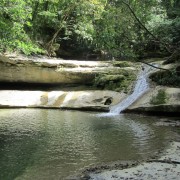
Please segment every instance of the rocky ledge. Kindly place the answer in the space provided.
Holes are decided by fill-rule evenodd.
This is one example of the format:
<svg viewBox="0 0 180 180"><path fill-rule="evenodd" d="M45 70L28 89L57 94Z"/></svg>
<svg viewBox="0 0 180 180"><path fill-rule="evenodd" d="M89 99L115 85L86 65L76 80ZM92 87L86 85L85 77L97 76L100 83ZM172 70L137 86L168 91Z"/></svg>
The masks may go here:
<svg viewBox="0 0 180 180"><path fill-rule="evenodd" d="M110 105L114 105L116 104L124 98L125 94L112 91L104 91L92 90L94 91L89 90L79 91L59 91L61 90L55 91L33 91L25 90L27 91L21 90L0 90L0 108L15 108L19 107L19 108L23 107L30 108L50 108L69 109L88 110L101 111L105 111L105 112L109 111L109 109Z"/></svg>
<svg viewBox="0 0 180 180"><path fill-rule="evenodd" d="M118 104L125 96L124 92L128 93L131 90L133 82L138 74L139 64L137 64L133 67L134 63L119 61L87 61L65 60L53 58L37 57L28 57L12 55L0 55L0 65L1 69L0 74L0 81L1 85L0 96L0 107L29 107L52 108L60 108L73 109L103 111L108 111L110 106ZM152 86L148 92L147 92L129 107L124 111L127 112L145 113L156 114L168 114L178 116L180 113L180 88L173 88L162 86ZM87 89L79 91L75 90L62 90L63 85L73 85L74 88L85 84L97 86L92 90L87 90ZM8 85L12 83L21 83L22 89L16 90L17 91L4 88L4 83L8 83ZM55 89L44 91L41 87L42 84L51 85L57 85ZM32 88L32 84L37 84L40 86L39 91ZM98 87L100 89L108 89L113 91L104 91L106 90L97 91ZM27 88L25 92L22 87L26 84ZM88 89L92 89L90 85ZM57 88L60 84L61 87ZM32 91L28 90L32 89Z"/></svg>
<svg viewBox="0 0 180 180"><path fill-rule="evenodd" d="M120 102L125 95L123 91L119 93L116 91L120 91L123 89L127 89L132 87L133 80L136 78L137 71L138 68L132 66L132 63L128 62L108 61L88 61L66 60L54 58L42 57L27 57L20 55L0 55L0 65L1 69L0 74L0 107L3 108L23 107L32 108L49 108L72 109L86 110L103 111L109 111L109 107ZM87 88L79 90L78 87L83 85L89 85ZM44 90L44 86L46 86L46 90ZM107 89L109 90L102 90Z"/></svg>
<svg viewBox="0 0 180 180"><path fill-rule="evenodd" d="M15 83L29 83L34 84L32 83L43 84L93 84L95 77L103 73L107 74L114 75L111 79L111 81L115 81L117 79L115 75L121 73L122 69L126 76L128 72L132 73L132 71L136 72L136 68L132 67L121 67L117 66L117 63L110 62L104 61L86 61L68 60L64 60L55 58L41 57L26 57L18 55L0 55L0 65L1 69L0 74L0 82Z"/></svg>
<svg viewBox="0 0 180 180"><path fill-rule="evenodd" d="M125 112L145 113L152 114L157 115L155 114L165 115L169 114L170 115L176 116L180 115L180 88L173 88L162 86L157 86L149 89L149 91L147 92L134 103L125 110Z"/></svg>

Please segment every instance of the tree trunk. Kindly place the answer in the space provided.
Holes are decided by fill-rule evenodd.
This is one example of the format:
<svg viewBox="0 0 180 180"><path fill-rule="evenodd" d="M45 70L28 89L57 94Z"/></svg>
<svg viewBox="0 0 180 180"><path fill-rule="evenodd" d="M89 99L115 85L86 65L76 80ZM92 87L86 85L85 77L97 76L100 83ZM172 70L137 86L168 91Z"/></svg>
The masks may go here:
<svg viewBox="0 0 180 180"><path fill-rule="evenodd" d="M45 1L44 4L44 11L48 11L48 9L49 1Z"/></svg>
<svg viewBox="0 0 180 180"><path fill-rule="evenodd" d="M34 9L33 7L32 18L32 22L35 21L36 18L38 13L39 3L37 0L35 3Z"/></svg>
<svg viewBox="0 0 180 180"><path fill-rule="evenodd" d="M50 41L48 42L46 46L47 50L49 56L51 56L51 52L52 46L56 38L62 29L62 28L61 24L58 30L57 30ZM66 13L63 17L61 21L64 22L62 21L66 21L69 15L76 6L76 4L73 4Z"/></svg>
<svg viewBox="0 0 180 180"><path fill-rule="evenodd" d="M168 59L163 63L166 64L177 62L180 62L180 47L175 50L174 51L171 55L172 56L168 57Z"/></svg>

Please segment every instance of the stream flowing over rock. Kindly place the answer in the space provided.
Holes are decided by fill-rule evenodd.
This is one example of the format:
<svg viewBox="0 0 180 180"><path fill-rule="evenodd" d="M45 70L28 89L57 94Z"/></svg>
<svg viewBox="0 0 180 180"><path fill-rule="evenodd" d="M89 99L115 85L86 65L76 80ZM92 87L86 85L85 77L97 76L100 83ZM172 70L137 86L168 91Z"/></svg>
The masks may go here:
<svg viewBox="0 0 180 180"><path fill-rule="evenodd" d="M139 65L120 61L112 62L114 61L88 61L66 60L43 57L28 57L12 55L0 55L0 65L1 69L0 74L0 83L1 87L0 94L0 107L24 107L59 108L102 111L108 111L114 107L120 106L122 101L129 96L123 92L121 89L123 87L119 87L119 92L103 90L92 90L92 86L96 77L98 80L98 85L106 87L116 86L115 89L124 84L126 80L126 87L130 87L129 91L133 92L132 88L133 76L138 74ZM136 87L135 88L134 92L138 92L138 100L134 99L134 94L132 93L129 97L129 102L132 102L125 107L120 107L120 111L126 112L151 113L169 113L175 115L180 114L180 88L173 88L162 86L157 86L150 84L150 86L145 83L145 87L148 86L149 90L144 94L141 93L142 88ZM153 103L153 99L158 99L158 92L163 91L166 97L163 101L155 104ZM18 84L20 83L21 89L13 90L13 87L9 89L4 87L4 82L11 87L11 83ZM78 90L75 88L83 85L90 85L89 88ZM41 85L55 86L54 87L44 91ZM71 91L68 86L65 91L62 87L65 85L71 86ZM36 84L40 87L37 91L37 88L33 89L32 86L36 88ZM22 88L26 85L26 89Z"/></svg>
<svg viewBox="0 0 180 180"><path fill-rule="evenodd" d="M141 74L139 74L135 84L134 90L133 90L132 94L131 94L121 102L120 103L116 105L111 107L110 112L112 114L119 114L128 107L134 102L149 89L149 85L147 81L148 73L148 71L151 69L148 67L144 67L146 68L139 73Z"/></svg>
<svg viewBox="0 0 180 180"><path fill-rule="evenodd" d="M93 88L91 87L80 90L76 87L88 84L92 86L96 75L103 73L118 71L123 68L113 66L112 62L94 61L88 61L66 60L51 58L50 59L42 57L41 58L35 57L28 58L21 56L6 56L0 55L0 64L1 68L0 75L0 80L2 89L0 91L0 106L5 108L10 107L25 107L50 108L73 109L89 110L100 111L109 111L110 105L114 105L118 103L126 95L123 93L119 93L114 91L106 90L90 90ZM8 84L8 86L11 86L11 83L15 84L22 83L19 85L20 89L13 89L13 86L9 89L3 88L4 83ZM41 85L52 86L47 90L43 90L43 86L41 88ZM122 69L128 71L136 70L135 68L131 68L127 67ZM38 87L38 91L36 87L36 83ZM72 87L64 87L64 85Z"/></svg>

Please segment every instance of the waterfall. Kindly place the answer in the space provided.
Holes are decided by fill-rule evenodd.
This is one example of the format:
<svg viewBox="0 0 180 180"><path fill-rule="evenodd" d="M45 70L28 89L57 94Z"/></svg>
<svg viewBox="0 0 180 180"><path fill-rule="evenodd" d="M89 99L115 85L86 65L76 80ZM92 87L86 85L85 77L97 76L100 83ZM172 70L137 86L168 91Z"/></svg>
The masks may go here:
<svg viewBox="0 0 180 180"><path fill-rule="evenodd" d="M111 107L110 110L109 115L115 115L119 114L128 107L134 102L143 94L149 89L149 85L147 81L147 79L149 72L151 68L147 65L143 67L142 70L138 76L137 79L134 89L132 93L133 94L131 94L121 102L120 103L116 105Z"/></svg>

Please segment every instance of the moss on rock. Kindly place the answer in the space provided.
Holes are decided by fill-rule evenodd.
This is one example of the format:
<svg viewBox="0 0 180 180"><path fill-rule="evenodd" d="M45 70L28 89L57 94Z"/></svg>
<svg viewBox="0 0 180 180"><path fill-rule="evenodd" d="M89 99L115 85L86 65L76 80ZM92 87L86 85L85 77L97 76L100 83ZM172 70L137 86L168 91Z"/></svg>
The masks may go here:
<svg viewBox="0 0 180 180"><path fill-rule="evenodd" d="M157 95L152 97L150 101L150 104L154 105L165 104L166 104L167 100L167 95L165 91L166 90L160 89L157 94Z"/></svg>
<svg viewBox="0 0 180 180"><path fill-rule="evenodd" d="M131 67L132 65L132 63L125 61L114 61L113 64L114 67Z"/></svg>
<svg viewBox="0 0 180 180"><path fill-rule="evenodd" d="M100 74L98 74L95 78L94 82L94 86L98 88L103 89L113 90L118 92L123 91L126 93L129 91L133 81L135 80L136 76L134 72L127 70L121 69L117 71L110 71L106 73Z"/></svg>

